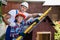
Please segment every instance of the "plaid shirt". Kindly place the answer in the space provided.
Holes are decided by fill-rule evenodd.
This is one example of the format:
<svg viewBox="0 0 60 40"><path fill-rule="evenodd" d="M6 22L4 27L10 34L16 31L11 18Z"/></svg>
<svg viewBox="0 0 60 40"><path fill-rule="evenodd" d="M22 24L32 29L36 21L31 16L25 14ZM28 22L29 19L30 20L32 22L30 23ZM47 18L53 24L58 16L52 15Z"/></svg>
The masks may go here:
<svg viewBox="0 0 60 40"><path fill-rule="evenodd" d="M22 24L21 22L20 27L17 23L16 26L12 27L11 26L10 37L14 38L12 39L13 40L15 39L16 40L15 38L17 38L19 35L19 33L24 32L28 26L29 24L30 26L31 22L26 22L22 21Z"/></svg>

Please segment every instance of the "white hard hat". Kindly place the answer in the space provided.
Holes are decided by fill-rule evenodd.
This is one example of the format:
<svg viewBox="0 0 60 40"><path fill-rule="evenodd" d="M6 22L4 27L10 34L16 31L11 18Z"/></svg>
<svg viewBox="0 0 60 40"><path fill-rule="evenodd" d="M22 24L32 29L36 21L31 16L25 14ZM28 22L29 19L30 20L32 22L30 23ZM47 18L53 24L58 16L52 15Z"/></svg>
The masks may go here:
<svg viewBox="0 0 60 40"><path fill-rule="evenodd" d="M28 8L29 4L27 2L23 2L20 4Z"/></svg>

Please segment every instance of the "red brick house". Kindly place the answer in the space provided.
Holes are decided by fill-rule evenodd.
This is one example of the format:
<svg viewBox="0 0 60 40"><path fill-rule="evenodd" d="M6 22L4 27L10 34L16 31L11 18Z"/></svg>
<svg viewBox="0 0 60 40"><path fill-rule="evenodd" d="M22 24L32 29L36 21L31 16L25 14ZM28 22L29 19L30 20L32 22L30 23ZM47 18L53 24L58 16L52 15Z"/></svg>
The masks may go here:
<svg viewBox="0 0 60 40"><path fill-rule="evenodd" d="M33 29L31 33L27 34L25 38L23 39L26 40L54 40L54 34L56 31L53 26L54 26L54 25L50 18L47 16L47 17L35 26L37 27Z"/></svg>

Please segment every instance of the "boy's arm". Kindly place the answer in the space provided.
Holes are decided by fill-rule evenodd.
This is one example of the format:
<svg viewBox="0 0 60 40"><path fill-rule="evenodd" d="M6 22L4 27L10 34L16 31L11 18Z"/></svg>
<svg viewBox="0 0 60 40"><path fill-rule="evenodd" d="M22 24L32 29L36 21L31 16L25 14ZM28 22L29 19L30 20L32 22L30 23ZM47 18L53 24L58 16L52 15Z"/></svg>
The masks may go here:
<svg viewBox="0 0 60 40"><path fill-rule="evenodd" d="M38 17L37 18L33 18L27 21L26 24L30 25L34 22L38 22L37 23L39 22Z"/></svg>
<svg viewBox="0 0 60 40"><path fill-rule="evenodd" d="M26 21L26 25L31 25L33 23L33 19L31 18Z"/></svg>

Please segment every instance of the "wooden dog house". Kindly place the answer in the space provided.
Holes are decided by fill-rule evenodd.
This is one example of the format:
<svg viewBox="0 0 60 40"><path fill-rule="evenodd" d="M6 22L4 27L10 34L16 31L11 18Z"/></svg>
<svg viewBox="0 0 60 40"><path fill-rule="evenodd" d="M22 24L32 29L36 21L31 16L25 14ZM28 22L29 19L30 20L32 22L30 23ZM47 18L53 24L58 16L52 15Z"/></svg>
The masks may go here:
<svg viewBox="0 0 60 40"><path fill-rule="evenodd" d="M31 33L27 34L25 38L24 36L24 40L54 40L54 34L56 31L53 26L54 26L54 25L50 18L47 16L44 20L37 25L36 24L36 28L33 29Z"/></svg>

